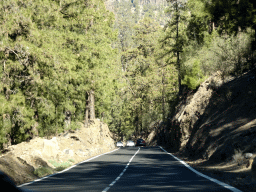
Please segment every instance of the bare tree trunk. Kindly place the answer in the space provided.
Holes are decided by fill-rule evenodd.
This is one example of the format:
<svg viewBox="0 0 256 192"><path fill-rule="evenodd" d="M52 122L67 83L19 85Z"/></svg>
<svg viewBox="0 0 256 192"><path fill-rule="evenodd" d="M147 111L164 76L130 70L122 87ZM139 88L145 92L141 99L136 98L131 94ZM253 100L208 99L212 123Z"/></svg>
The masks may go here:
<svg viewBox="0 0 256 192"><path fill-rule="evenodd" d="M137 138L139 130L139 118L138 109L136 108L135 114L136 112L135 121L135 137Z"/></svg>
<svg viewBox="0 0 256 192"><path fill-rule="evenodd" d="M64 130L64 131L68 131L70 129L71 123L71 112L70 111L66 111L65 114L65 121L64 119L65 124L64 127L65 125Z"/></svg>
<svg viewBox="0 0 256 192"><path fill-rule="evenodd" d="M38 138L38 122L34 122L36 123L32 126L31 132L32 130L32 139L36 138L37 136Z"/></svg>
<svg viewBox="0 0 256 192"><path fill-rule="evenodd" d="M96 119L95 118L95 103L94 96L94 92L92 89L89 93L89 104L90 116L90 120Z"/></svg>
<svg viewBox="0 0 256 192"><path fill-rule="evenodd" d="M163 118L163 122L165 119L165 78L164 73L163 71L162 82L163 87L162 94L162 106Z"/></svg>
<svg viewBox="0 0 256 192"><path fill-rule="evenodd" d="M141 126L140 130L140 134L142 134L143 130L143 107L141 102L140 116L140 128Z"/></svg>
<svg viewBox="0 0 256 192"><path fill-rule="evenodd" d="M85 117L85 127L88 128L88 120L89 112L89 108L88 104L86 104Z"/></svg>
<svg viewBox="0 0 256 192"><path fill-rule="evenodd" d="M180 96L182 92L181 87L181 70L179 56L179 50L177 53L177 59L178 73L178 80L179 90L179 94Z"/></svg>
<svg viewBox="0 0 256 192"><path fill-rule="evenodd" d="M5 143L3 143L3 149L7 149L8 147L12 145L11 140L10 134L7 134L6 137L7 142Z"/></svg>
<svg viewBox="0 0 256 192"><path fill-rule="evenodd" d="M104 119L104 112L102 112L101 115L101 120L103 123Z"/></svg>

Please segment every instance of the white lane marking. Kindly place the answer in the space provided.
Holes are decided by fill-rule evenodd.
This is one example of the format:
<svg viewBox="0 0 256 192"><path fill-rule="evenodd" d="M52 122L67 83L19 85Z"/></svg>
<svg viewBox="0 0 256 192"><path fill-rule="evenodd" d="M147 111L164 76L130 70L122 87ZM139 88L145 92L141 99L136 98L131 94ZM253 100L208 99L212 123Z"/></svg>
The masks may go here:
<svg viewBox="0 0 256 192"><path fill-rule="evenodd" d="M174 158L179 161L183 164L189 169L195 173L205 178L218 184L234 192L242 192L242 191L234 187L227 184L216 179L210 177L199 172L191 167L183 161L176 157L170 153L169 153L164 149L160 146L159 147L168 154L172 156Z"/></svg>
<svg viewBox="0 0 256 192"><path fill-rule="evenodd" d="M110 188L111 187L118 181L127 169L129 165L138 152L139 152L140 148L138 150L132 157L129 161L125 168L124 169L120 174L109 186L110 187L106 187L102 192L107 192Z"/></svg>
<svg viewBox="0 0 256 192"><path fill-rule="evenodd" d="M45 177L38 179L35 180L28 183L25 183L21 185L20 185L16 187L20 187L31 184L35 182L40 181L49 177L53 176L57 174L62 173L71 169L72 168L76 167L76 166L85 162L87 162L91 160L106 154L111 153L120 149L119 147L118 149L116 149L112 151L102 154L98 155L84 161L80 162L79 163L68 168L60 172L45 176Z"/></svg>

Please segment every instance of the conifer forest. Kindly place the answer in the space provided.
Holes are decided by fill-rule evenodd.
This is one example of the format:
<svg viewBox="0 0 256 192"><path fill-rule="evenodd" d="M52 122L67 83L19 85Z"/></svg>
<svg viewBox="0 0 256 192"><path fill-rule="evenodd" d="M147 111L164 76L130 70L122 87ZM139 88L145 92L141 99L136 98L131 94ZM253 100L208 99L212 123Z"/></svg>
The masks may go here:
<svg viewBox="0 0 256 192"><path fill-rule="evenodd" d="M245 71L255 67L255 57L256 3L252 0L75 0L1 0L0 5L0 144L1 149L7 143L16 144L29 139L34 135L45 136L57 134L72 129L80 128L81 123L87 124L90 119L98 118L107 123L111 131L121 138L128 138L144 134L149 132L152 123L159 121L167 121L178 100L184 89L189 90L195 90L208 77L217 71L221 72L223 78L228 75L239 76Z"/></svg>

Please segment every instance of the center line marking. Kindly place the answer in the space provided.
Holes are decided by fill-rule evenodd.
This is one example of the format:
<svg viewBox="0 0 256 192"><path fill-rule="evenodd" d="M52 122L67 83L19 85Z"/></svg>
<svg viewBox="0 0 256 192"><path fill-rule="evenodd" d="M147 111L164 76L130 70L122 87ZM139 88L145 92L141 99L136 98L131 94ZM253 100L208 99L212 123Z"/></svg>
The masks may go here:
<svg viewBox="0 0 256 192"><path fill-rule="evenodd" d="M129 161L125 168L124 169L120 174L109 186L110 187L106 187L102 192L107 192L110 188L111 187L117 182L115 181L118 181L127 169L131 162L138 152L139 152L140 148L138 150L132 157Z"/></svg>

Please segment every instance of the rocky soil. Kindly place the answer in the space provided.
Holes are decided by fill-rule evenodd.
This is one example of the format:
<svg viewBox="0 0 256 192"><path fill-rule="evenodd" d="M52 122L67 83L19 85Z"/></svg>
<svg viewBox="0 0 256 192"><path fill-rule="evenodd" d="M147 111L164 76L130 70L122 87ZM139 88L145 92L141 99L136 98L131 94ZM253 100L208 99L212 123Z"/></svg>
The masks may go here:
<svg viewBox="0 0 256 192"><path fill-rule="evenodd" d="M110 132L107 125L103 123L96 119L96 120L90 122L89 128L84 128L83 124L81 124L81 129L74 131L70 131L64 134L56 135L50 139L42 138L38 137L33 139L28 142L23 142L19 144L8 147L5 151L5 153L0 156L0 170L6 173L12 178L16 185L18 185L32 181L39 178L33 171L41 167L46 167L50 168L54 171L54 165L50 163L54 161L58 163L68 162L72 165L85 160L96 155L110 151L116 148L114 143L113 136Z"/></svg>
<svg viewBox="0 0 256 192"><path fill-rule="evenodd" d="M234 161L226 161L218 163L214 162L211 162L204 159L191 159L185 154L181 152L177 152L175 153L171 153L174 155L185 162L192 167L198 171L206 175L211 177L228 184L239 189L244 192L255 192L256 190L256 183L252 178L250 171L250 167L246 168L245 164L242 165L238 165L238 163ZM253 156L256 157L255 153Z"/></svg>

